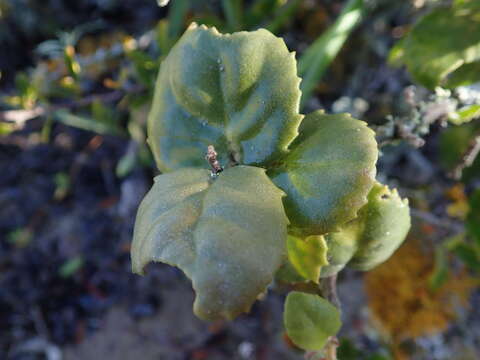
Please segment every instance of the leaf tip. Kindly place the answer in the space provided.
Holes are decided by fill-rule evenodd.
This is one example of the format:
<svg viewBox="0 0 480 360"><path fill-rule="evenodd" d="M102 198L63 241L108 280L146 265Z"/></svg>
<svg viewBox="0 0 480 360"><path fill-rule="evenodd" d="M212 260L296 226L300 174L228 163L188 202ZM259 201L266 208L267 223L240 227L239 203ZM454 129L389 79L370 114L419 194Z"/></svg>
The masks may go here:
<svg viewBox="0 0 480 360"><path fill-rule="evenodd" d="M192 22L192 24L191 22L187 29L189 32L189 30L193 30L199 27L197 23L196 22Z"/></svg>

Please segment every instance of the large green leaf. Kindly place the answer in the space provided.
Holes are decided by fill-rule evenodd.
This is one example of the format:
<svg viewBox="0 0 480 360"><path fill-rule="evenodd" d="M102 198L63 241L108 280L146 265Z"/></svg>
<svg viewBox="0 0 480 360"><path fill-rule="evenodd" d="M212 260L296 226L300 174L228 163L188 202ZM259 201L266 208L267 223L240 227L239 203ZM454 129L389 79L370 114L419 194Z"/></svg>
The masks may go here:
<svg viewBox="0 0 480 360"><path fill-rule="evenodd" d="M329 235L334 241L356 243L357 249L352 259L347 265L360 270L368 270L387 260L392 254L401 244L404 240L410 228L410 216L408 203L408 199L401 199L396 189L390 191L387 186L376 183L368 196L368 204L361 209L358 214L358 218L348 224L338 233L333 233Z"/></svg>
<svg viewBox="0 0 480 360"><path fill-rule="evenodd" d="M247 166L237 166L226 170L213 180L208 170L188 168L157 176L153 186L140 205L137 216L132 247L132 267L134 272L142 274L146 264L152 261L163 262L180 267L191 280L196 294L194 312L203 319L232 318L249 309L253 302L266 288L284 259L288 220L285 216L281 200L283 193L271 183L263 169Z"/></svg>
<svg viewBox="0 0 480 360"><path fill-rule="evenodd" d="M367 196L373 184L376 171L375 166L378 154L377 146L373 131L368 128L364 122L352 118L347 114L327 115L319 111L306 116L300 127L300 133L290 147L290 152L268 173L275 184L286 192L287 196L284 200L285 210L293 228L292 232L308 235L323 234L337 229L341 225L355 218L359 209L367 202Z"/></svg>
<svg viewBox="0 0 480 360"><path fill-rule="evenodd" d="M288 258L291 264L298 273L305 279L318 283L321 268L328 264L327 257L327 246L324 237L320 235L308 236L306 238L302 238L291 235L289 235L287 239L287 248Z"/></svg>
<svg viewBox="0 0 480 360"><path fill-rule="evenodd" d="M470 80L466 78L477 65L467 65L480 61L480 6L478 0L464 0L455 2L454 6L447 8L442 7L434 10L423 17L419 20L401 43L402 51L401 59L405 64L415 80L429 88L442 84L450 73L455 72L451 82L444 85L453 86L478 81L478 75L474 76ZM461 70L462 66L468 66L465 70Z"/></svg>
<svg viewBox="0 0 480 360"><path fill-rule="evenodd" d="M288 294L285 304L284 313L284 322L285 328L289 337L296 345L305 350L321 350L327 342L329 337L335 335L339 330L341 326L340 314L336 307L318 295L304 293L295 291Z"/></svg>
<svg viewBox="0 0 480 360"><path fill-rule="evenodd" d="M219 155L220 163L225 166L232 160L238 163L264 165L286 152L288 146L297 134L297 129L302 117L299 113L300 93L294 54L289 52L283 40L262 29L252 32L240 32L232 34L221 34L215 29L193 24L176 44L162 64L156 86L152 109L148 121L149 142L160 170L165 172L184 167L204 167L203 155L209 145L214 145Z"/></svg>

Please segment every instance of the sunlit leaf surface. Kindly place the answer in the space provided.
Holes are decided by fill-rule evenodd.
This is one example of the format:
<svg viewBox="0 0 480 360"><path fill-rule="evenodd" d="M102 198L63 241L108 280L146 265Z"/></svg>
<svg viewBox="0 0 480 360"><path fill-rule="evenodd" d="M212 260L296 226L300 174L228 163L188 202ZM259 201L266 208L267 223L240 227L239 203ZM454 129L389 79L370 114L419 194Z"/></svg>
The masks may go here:
<svg viewBox="0 0 480 360"><path fill-rule="evenodd" d="M232 318L248 310L257 297L264 292L285 257L285 246L287 234L287 221L281 201L283 194L268 178L263 169L246 166L238 166L226 170L213 180L208 170L188 168L157 176L154 185L142 202L137 214L132 249L132 266L134 272L142 274L146 264L152 261L163 262L177 266L191 279L196 295L194 311L202 319Z"/></svg>
<svg viewBox="0 0 480 360"><path fill-rule="evenodd" d="M286 152L288 146L297 134L297 129L302 116L298 113L300 100L299 79L296 74L296 62L293 53L289 52L283 40L262 29L251 32L239 32L232 34L221 34L215 29L193 24L176 44L161 66L148 125L149 142L160 170L164 172L187 166L204 167L203 156L208 145L214 145L218 152L220 163L224 166L232 163L265 165Z"/></svg>

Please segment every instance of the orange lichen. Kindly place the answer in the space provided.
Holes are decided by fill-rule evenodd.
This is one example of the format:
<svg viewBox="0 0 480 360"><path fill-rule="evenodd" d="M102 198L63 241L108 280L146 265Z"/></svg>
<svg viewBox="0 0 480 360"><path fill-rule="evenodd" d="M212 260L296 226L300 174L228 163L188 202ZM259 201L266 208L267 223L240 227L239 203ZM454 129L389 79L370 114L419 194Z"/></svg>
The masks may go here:
<svg viewBox="0 0 480 360"><path fill-rule="evenodd" d="M434 334L445 330L456 316L455 306L467 306L471 290L480 283L464 272L449 275L449 279L438 289L434 291L430 289L429 282L434 266L433 249L426 249L420 246L420 242L414 239L410 239L386 262L367 274L365 278L365 283L369 305L374 320L385 337L389 339L394 346L407 339Z"/></svg>

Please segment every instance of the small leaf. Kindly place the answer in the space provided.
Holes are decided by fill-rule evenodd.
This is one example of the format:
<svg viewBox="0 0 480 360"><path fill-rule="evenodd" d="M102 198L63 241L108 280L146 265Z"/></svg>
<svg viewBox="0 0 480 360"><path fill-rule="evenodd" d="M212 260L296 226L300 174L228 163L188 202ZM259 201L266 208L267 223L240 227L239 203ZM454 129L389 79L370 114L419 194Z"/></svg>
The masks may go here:
<svg viewBox="0 0 480 360"><path fill-rule="evenodd" d="M470 196L469 203L470 210L467 216L466 223L466 227L470 236L472 236L478 245L480 250L480 189L478 189Z"/></svg>
<svg viewBox="0 0 480 360"><path fill-rule="evenodd" d="M68 278L75 274L75 273L83 267L84 263L84 259L80 256L75 256L77 257L72 258L67 261L59 268L58 273L61 277L66 278Z"/></svg>
<svg viewBox="0 0 480 360"><path fill-rule="evenodd" d="M450 82L446 80L446 86L456 86L460 84L464 85L478 80L478 74L467 80L466 75L471 73L470 69L461 70L463 66L474 66L469 64L480 61L480 16L478 16L480 8L477 0L470 0L466 1L458 1L450 8L441 7L432 11L421 19L407 35L402 42L403 54L402 59L415 80L430 89L442 84L449 74L453 73ZM395 52L400 50L395 46Z"/></svg>
<svg viewBox="0 0 480 360"><path fill-rule="evenodd" d="M285 328L289 337L296 345L305 350L321 350L327 342L329 337L335 335L339 330L341 326L340 314L336 307L318 295L304 293L295 291L288 294L285 305L284 314L284 322Z"/></svg>
<svg viewBox="0 0 480 360"><path fill-rule="evenodd" d="M480 271L480 256L474 247L468 243L464 242L465 243L459 243L453 250L454 253L471 269L478 272Z"/></svg>
<svg viewBox="0 0 480 360"><path fill-rule="evenodd" d="M12 132L16 130L16 124L14 123L0 122L0 136L6 136Z"/></svg>
<svg viewBox="0 0 480 360"><path fill-rule="evenodd" d="M148 123L149 143L160 171L166 172L183 167L204 167L202 155L209 144L214 145L219 155L219 161L224 167L232 161L242 164L266 164L285 153L289 144L297 134L297 129L302 116L298 113L300 96L299 84L300 80L297 76L294 54L289 52L283 40L262 29L252 32L242 32L222 35L214 28L192 25L173 48L161 66Z"/></svg>
<svg viewBox="0 0 480 360"><path fill-rule="evenodd" d="M284 26L290 22L294 21L295 17L295 14L300 6L303 0L292 0L285 3L275 11L272 15L272 20L264 27L273 33L278 33ZM279 3L277 0L277 4Z"/></svg>
<svg viewBox="0 0 480 360"><path fill-rule="evenodd" d="M60 173L55 174L54 180L55 184L54 199L58 201L63 200L67 195L71 189L72 182L69 175L68 174L63 172L58 172Z"/></svg>
<svg viewBox="0 0 480 360"><path fill-rule="evenodd" d="M301 238L289 235L287 239L287 250L289 261L300 275L306 279L318 283L321 268L329 263L326 257L327 249L327 245L323 236L309 236L305 238Z"/></svg>
<svg viewBox="0 0 480 360"><path fill-rule="evenodd" d="M277 167L271 170L269 174L275 184L287 194L284 203L285 209L295 233L306 235L324 234L334 230L357 216L357 212L367 201L367 196L373 184L376 171L375 166L378 154L377 146L373 131L368 128L364 122L352 118L347 114L327 115L319 111L307 115L300 127L300 133L290 147L290 153L281 160Z"/></svg>
<svg viewBox="0 0 480 360"><path fill-rule="evenodd" d="M445 284L448 279L449 265L447 253L447 249L443 246L439 246L435 248L435 259L434 268L428 280L430 288L434 291L438 290L441 287Z"/></svg>
<svg viewBox="0 0 480 360"><path fill-rule="evenodd" d="M475 105L470 105L459 110L449 116L449 121L455 125L459 125L470 122L476 118L480 117L480 105L474 104Z"/></svg>
<svg viewBox="0 0 480 360"><path fill-rule="evenodd" d="M78 128L84 130L93 132L99 134L106 135L104 134L113 135L123 135L123 131L119 127L109 124L102 122L97 121L94 119L87 117L75 115L66 110L59 110L54 113L54 119L66 125Z"/></svg>
<svg viewBox="0 0 480 360"><path fill-rule="evenodd" d="M263 169L246 166L237 166L224 171L215 179L211 178L210 171L199 169L183 169L156 177L154 185L140 205L137 216L132 247L132 267L134 272L142 274L146 264L153 260L180 267L191 280L196 296L193 310L202 319L232 318L248 310L259 295L264 292L285 257L286 232L287 220L281 202L282 192L271 183Z"/></svg>
<svg viewBox="0 0 480 360"><path fill-rule="evenodd" d="M27 228L20 228L10 232L6 235L7 241L13 244L17 247L19 248L23 248L29 245L33 238L33 234L31 230Z"/></svg>
<svg viewBox="0 0 480 360"><path fill-rule="evenodd" d="M404 240L410 228L410 216L408 203L407 199L401 199L396 190L390 191L387 186L377 183L368 196L368 204L361 209L358 214L358 218L346 225L341 232L331 234L332 238L346 236L350 236L357 244L357 250L348 265L359 270L368 270L378 265L388 259Z"/></svg>
<svg viewBox="0 0 480 360"><path fill-rule="evenodd" d="M126 177L128 175L133 171L138 162L138 158L139 146L134 140L131 140L128 145L125 153L119 160L116 166L115 171L116 176L120 178Z"/></svg>

